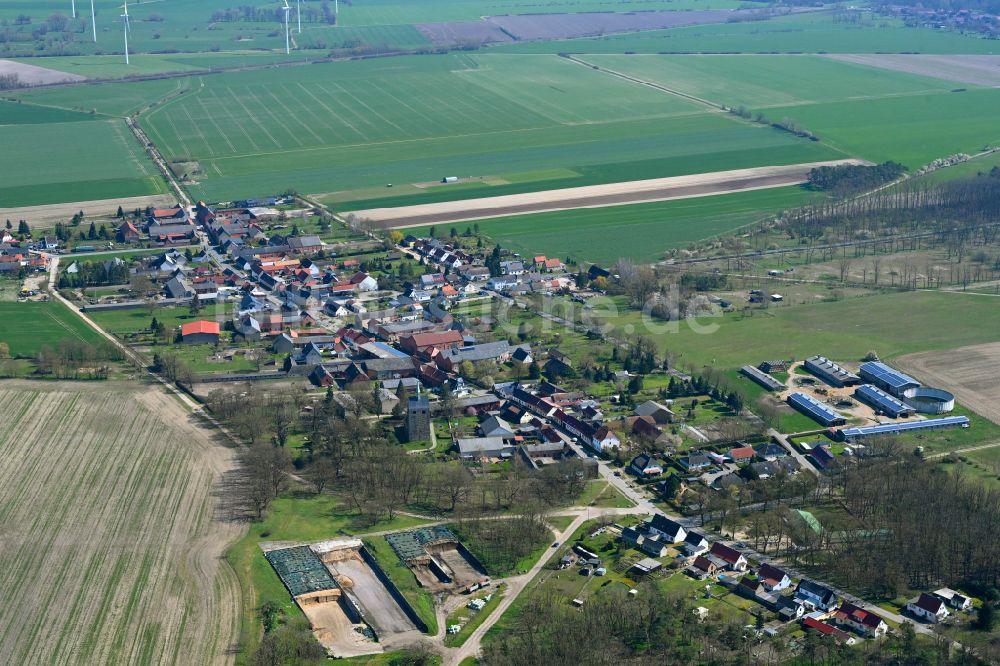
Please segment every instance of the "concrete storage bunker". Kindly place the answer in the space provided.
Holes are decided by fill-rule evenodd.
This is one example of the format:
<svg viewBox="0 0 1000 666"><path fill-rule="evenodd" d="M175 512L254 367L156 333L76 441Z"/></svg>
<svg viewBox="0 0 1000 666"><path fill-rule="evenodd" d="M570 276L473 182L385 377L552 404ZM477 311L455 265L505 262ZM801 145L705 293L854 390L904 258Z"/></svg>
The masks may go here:
<svg viewBox="0 0 1000 666"><path fill-rule="evenodd" d="M311 624L317 638L330 654L339 657L349 657L383 652L383 643L419 635L426 627L358 539L346 539L268 550L264 554Z"/></svg>
<svg viewBox="0 0 1000 666"><path fill-rule="evenodd" d="M404 563L412 570L420 585L430 591L464 589L486 577L485 569L448 528L440 525L387 535L386 540Z"/></svg>

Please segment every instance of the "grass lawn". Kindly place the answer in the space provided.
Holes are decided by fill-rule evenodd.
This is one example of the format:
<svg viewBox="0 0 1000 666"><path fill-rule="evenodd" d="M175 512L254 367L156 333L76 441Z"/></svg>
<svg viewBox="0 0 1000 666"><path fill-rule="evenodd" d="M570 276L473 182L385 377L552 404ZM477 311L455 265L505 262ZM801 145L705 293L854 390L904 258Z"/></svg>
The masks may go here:
<svg viewBox="0 0 1000 666"><path fill-rule="evenodd" d="M546 517L546 522L548 523L561 532L567 528L575 520L575 516L550 516L552 515Z"/></svg>
<svg viewBox="0 0 1000 666"><path fill-rule="evenodd" d="M198 314L192 314L187 306L160 307L97 311L87 313L90 317L108 332L120 337L147 330L154 317L170 331L186 323L202 320L215 320L218 316L227 319L234 306L230 303L226 303L220 308L210 304L205 305ZM222 309L219 314L216 309Z"/></svg>
<svg viewBox="0 0 1000 666"><path fill-rule="evenodd" d="M369 550L375 557L381 567L404 596L427 626L429 635L436 635L438 627L432 595L421 588L414 574L399 558L383 536L375 536L364 539L364 541Z"/></svg>
<svg viewBox="0 0 1000 666"><path fill-rule="evenodd" d="M238 663L245 663L247 657L257 646L263 631L256 611L264 602L271 601L278 604L291 618L303 616L258 546L261 541L294 541L311 542L335 537L389 529L403 529L427 522L406 516L398 516L393 520L371 525L363 524L356 513L349 509L336 497L294 491L274 500L262 522L252 524L247 535L233 546L227 554L227 558L239 578L243 593Z"/></svg>
<svg viewBox="0 0 1000 666"><path fill-rule="evenodd" d="M592 506L606 508L628 508L634 506L633 502L624 496L613 486L602 479L589 481L581 496L574 503L583 506Z"/></svg>
<svg viewBox="0 0 1000 666"><path fill-rule="evenodd" d="M61 340L68 339L95 345L100 344L103 338L59 301L36 302L0 301L0 339L8 344L12 356L34 356L43 346L56 347Z"/></svg>

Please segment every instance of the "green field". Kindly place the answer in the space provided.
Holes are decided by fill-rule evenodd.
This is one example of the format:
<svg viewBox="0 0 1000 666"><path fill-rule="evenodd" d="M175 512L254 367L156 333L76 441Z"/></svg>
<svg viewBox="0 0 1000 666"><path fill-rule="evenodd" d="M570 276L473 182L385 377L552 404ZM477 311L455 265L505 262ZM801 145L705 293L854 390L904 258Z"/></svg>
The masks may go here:
<svg viewBox="0 0 1000 666"><path fill-rule="evenodd" d="M0 143L3 147L4 158L0 166L0 208L148 195L166 192L165 185L123 121L111 119L98 121L61 122L53 121L40 124L0 125ZM41 113L50 114L53 110L46 109Z"/></svg>
<svg viewBox="0 0 1000 666"><path fill-rule="evenodd" d="M997 111L1000 106L1000 89L970 89L965 92L946 92L935 94L777 108L766 111L770 117L789 116L818 135L824 143L852 154L861 155L873 161L895 160L911 168L918 167L937 158L961 152L977 153L985 146L994 146L1000 143L1000 124L996 123Z"/></svg>
<svg viewBox="0 0 1000 666"><path fill-rule="evenodd" d="M293 51L289 56L283 52L228 51L215 53L147 54L130 58L130 63L126 65L121 55L100 55L54 56L41 59L35 58L15 59L15 61L78 75L93 79L114 79L135 76L165 73L203 73L214 69L270 65L286 62L326 57L326 51Z"/></svg>
<svg viewBox="0 0 1000 666"><path fill-rule="evenodd" d="M0 302L0 340L9 344L11 356L33 356L42 346L56 347L63 338L97 345L101 340L99 335L66 307L57 301L41 302Z"/></svg>
<svg viewBox="0 0 1000 666"><path fill-rule="evenodd" d="M900 22L864 13L859 24L836 21L836 13L812 13L775 18L765 22L750 22L701 25L651 31L549 42L522 42L491 47L491 51L528 53L761 53L765 54L778 53L1000 53L1000 48L995 41L954 32L924 28L905 28Z"/></svg>
<svg viewBox="0 0 1000 666"><path fill-rule="evenodd" d="M772 358L804 358L815 353L843 361L859 359L871 349L885 359L920 351L943 350L1000 340L1000 311L992 303L992 297L940 292L906 292L850 298L836 302L778 307L753 311L752 317L734 313L715 318L706 317L698 320L698 324L707 328L697 332L686 320L675 325L660 322L650 329L645 326L639 313L630 311L601 320L613 325L616 330L651 335L663 349L678 354L680 363L698 367L710 365L722 368L734 368Z"/></svg>
<svg viewBox="0 0 1000 666"><path fill-rule="evenodd" d="M727 233L758 220L770 213L804 204L817 195L797 186L688 199L601 208L560 211L478 221L481 232L504 247L523 254L541 254L608 264L621 257L642 261L661 260L665 250L684 247L692 242ZM408 232L426 236L428 227ZM460 232L466 225L458 224Z"/></svg>
<svg viewBox="0 0 1000 666"><path fill-rule="evenodd" d="M836 152L775 131L751 126L674 95L615 78L557 57L463 56L406 57L200 77L188 93L161 104L145 115L144 126L167 157L197 159L207 176L191 190L196 197L221 200L295 187L300 191L318 193L400 183L438 181L445 174L491 176L569 167L582 174L574 185L767 164L809 161L837 156ZM536 189L552 185L529 180L514 187ZM33 101L45 103L45 93L36 93Z"/></svg>
<svg viewBox="0 0 1000 666"><path fill-rule="evenodd" d="M943 92L960 85L937 79L896 72L888 74L886 70L833 60L819 56L772 56L766 55L732 56L694 55L678 56L648 55L595 55L582 57L587 62L719 104L732 107L743 105L752 109L764 109L774 106L809 104L820 102L848 101Z"/></svg>

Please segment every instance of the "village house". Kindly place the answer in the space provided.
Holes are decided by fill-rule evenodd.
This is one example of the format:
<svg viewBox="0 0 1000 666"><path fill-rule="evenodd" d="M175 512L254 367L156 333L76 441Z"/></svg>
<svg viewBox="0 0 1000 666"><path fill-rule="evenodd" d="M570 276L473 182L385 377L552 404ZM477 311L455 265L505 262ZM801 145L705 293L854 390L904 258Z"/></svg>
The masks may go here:
<svg viewBox="0 0 1000 666"><path fill-rule="evenodd" d="M633 473L640 477L646 478L656 476L663 473L662 465L654 461L652 456L648 454L641 454L632 460L629 468Z"/></svg>
<svg viewBox="0 0 1000 666"><path fill-rule="evenodd" d="M726 567L733 571L746 571L748 566L746 558L740 553L734 549L720 542L715 542L709 550L709 555L713 556L724 562Z"/></svg>
<svg viewBox="0 0 1000 666"><path fill-rule="evenodd" d="M768 592L780 591L789 588L792 582L789 575L782 570L767 563L763 563L756 574Z"/></svg>
<svg viewBox="0 0 1000 666"><path fill-rule="evenodd" d="M918 597L909 601L906 606L906 611L915 617L930 623L938 623L947 618L950 614L945 601L938 597L927 593L921 593Z"/></svg>
<svg viewBox="0 0 1000 666"><path fill-rule="evenodd" d="M668 518L661 514L656 514L647 525L647 530L652 534L658 534L664 542L673 544L683 542L687 535L685 528L675 521Z"/></svg>
<svg viewBox="0 0 1000 666"><path fill-rule="evenodd" d="M464 342L461 332L456 330L449 330L441 332L419 333L399 338L400 347L409 354L414 355L424 352L432 348L443 350L462 346Z"/></svg>
<svg viewBox="0 0 1000 666"><path fill-rule="evenodd" d="M181 328L181 337L184 344L217 344L219 341L221 330L218 322L205 321L203 320L184 324Z"/></svg>
<svg viewBox="0 0 1000 666"><path fill-rule="evenodd" d="M843 602L834 614L834 618L840 623L849 627L863 636L874 638L886 635L889 628L886 622L878 615L847 602Z"/></svg>
<svg viewBox="0 0 1000 666"><path fill-rule="evenodd" d="M802 624L804 628L816 631L822 635L829 636L838 642L852 645L856 642L855 639L841 630L812 616L808 616L803 619Z"/></svg>
<svg viewBox="0 0 1000 666"><path fill-rule="evenodd" d="M956 591L949 588L942 588L931 593L935 596L943 600L951 608L961 611L970 611L973 607L973 599Z"/></svg>
<svg viewBox="0 0 1000 666"><path fill-rule="evenodd" d="M798 585L794 596L805 605L809 607L825 611L831 610L837 604L837 595L830 589L816 582L806 579L802 579Z"/></svg>
<svg viewBox="0 0 1000 666"><path fill-rule="evenodd" d="M710 546L709 542L704 535L694 531L688 531L681 548L684 555L688 557L695 557L708 552Z"/></svg>

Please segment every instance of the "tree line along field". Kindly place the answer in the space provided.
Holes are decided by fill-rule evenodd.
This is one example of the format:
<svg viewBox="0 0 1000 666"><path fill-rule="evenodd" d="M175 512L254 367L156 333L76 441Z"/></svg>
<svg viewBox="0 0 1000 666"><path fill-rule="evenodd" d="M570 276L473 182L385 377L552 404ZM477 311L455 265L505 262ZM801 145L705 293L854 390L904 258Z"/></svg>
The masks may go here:
<svg viewBox="0 0 1000 666"><path fill-rule="evenodd" d="M98 119L82 114L69 115L50 109L37 110L37 115L27 120L25 109L9 110L8 103L0 105L0 123L9 120L14 124L0 124L0 144L3 148L4 158L0 166L0 208L158 194L166 191L166 186L122 119Z"/></svg>
<svg viewBox="0 0 1000 666"><path fill-rule="evenodd" d="M623 256L643 263L662 259L665 250L684 247L693 242L728 233L742 226L753 223L770 213L802 205L818 195L798 186L659 202L551 212L477 221L482 234L504 247L527 256L541 254L609 265ZM470 223L438 224L438 234L453 226L461 233ZM430 227L406 230L418 236L427 236Z"/></svg>
<svg viewBox="0 0 1000 666"><path fill-rule="evenodd" d="M5 381L0 388L3 460L0 464L0 520L6 528L0 551L4 564L0 577L5 602L0 610L0 661L9 664L223 664L232 662L231 648L237 637L240 590L235 575L222 558L225 548L241 536L241 525L221 519L213 492L222 474L232 467L232 452L212 442L209 434L191 423L180 403L157 389L105 382L97 386L77 383Z"/></svg>

